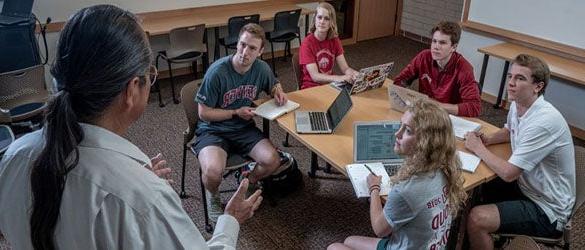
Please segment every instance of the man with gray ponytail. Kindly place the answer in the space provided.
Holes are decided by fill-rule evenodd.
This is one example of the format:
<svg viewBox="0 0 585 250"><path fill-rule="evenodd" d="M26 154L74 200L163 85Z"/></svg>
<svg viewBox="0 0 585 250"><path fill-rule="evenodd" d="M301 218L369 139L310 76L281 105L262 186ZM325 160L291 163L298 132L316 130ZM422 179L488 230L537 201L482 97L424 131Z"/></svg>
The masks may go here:
<svg viewBox="0 0 585 250"><path fill-rule="evenodd" d="M204 249L215 247L235 249L240 224L251 217L262 201L259 190L246 200L245 194L249 182L245 179L226 207L225 215L220 217L212 239L206 242L182 207L178 195L161 175L169 172L160 156L151 160L137 147L123 137L130 126L141 116L147 104L151 85L156 81L157 71L151 64L152 54L148 41L134 14L110 5L97 5L80 10L69 19L61 32L55 61L51 71L57 83L59 91L49 102L45 126L40 130L26 135L14 142L6 152L0 164L0 230L14 249Z"/></svg>

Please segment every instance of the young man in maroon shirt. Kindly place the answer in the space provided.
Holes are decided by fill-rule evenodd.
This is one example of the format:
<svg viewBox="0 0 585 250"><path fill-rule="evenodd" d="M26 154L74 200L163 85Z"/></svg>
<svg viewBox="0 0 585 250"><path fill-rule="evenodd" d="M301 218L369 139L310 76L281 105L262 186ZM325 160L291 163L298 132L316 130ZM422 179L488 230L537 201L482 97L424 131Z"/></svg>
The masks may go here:
<svg viewBox="0 0 585 250"><path fill-rule="evenodd" d="M481 101L478 85L474 77L472 65L460 54L455 51L459 41L461 32L460 26L456 23L443 21L436 25L432 30L432 39L431 48L420 52L400 73L394 80L394 84L402 86L410 86L414 80L418 79L419 87L419 91L438 101L443 108L449 113L454 115L471 117L475 117L479 116L481 109Z"/></svg>

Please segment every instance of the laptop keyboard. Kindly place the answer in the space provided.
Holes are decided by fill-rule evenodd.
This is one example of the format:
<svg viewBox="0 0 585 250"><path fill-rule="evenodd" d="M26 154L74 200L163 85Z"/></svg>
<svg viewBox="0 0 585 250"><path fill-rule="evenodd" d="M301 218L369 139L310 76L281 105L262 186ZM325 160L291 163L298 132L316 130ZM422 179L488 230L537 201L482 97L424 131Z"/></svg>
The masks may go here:
<svg viewBox="0 0 585 250"><path fill-rule="evenodd" d="M310 120L311 128L314 131L326 131L328 130L325 113L323 112L309 112L309 116Z"/></svg>

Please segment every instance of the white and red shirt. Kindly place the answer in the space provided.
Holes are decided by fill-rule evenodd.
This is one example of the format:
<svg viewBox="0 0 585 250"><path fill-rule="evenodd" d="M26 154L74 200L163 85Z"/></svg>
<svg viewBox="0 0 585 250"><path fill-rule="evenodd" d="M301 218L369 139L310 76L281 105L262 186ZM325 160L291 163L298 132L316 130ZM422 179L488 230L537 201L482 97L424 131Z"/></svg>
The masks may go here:
<svg viewBox="0 0 585 250"><path fill-rule="evenodd" d="M311 77L306 67L309 64L316 63L320 73L329 75L333 74L333 70L336 58L344 53L341 43L338 37L333 38L320 41L312 34L307 35L301 44L299 58L299 63L301 67L301 89L313 87L321 85L321 84L314 81Z"/></svg>

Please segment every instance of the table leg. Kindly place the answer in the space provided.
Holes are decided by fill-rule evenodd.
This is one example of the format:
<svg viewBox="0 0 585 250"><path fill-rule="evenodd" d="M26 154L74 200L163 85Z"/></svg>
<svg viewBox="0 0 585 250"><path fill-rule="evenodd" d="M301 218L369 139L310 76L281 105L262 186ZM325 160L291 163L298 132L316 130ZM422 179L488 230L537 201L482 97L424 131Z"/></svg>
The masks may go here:
<svg viewBox="0 0 585 250"><path fill-rule="evenodd" d="M318 163L317 154L313 152L311 152L311 161L310 170L308 173L309 177L313 178L316 176L316 172L319 168Z"/></svg>
<svg viewBox="0 0 585 250"><path fill-rule="evenodd" d="M214 30L214 36L215 40L214 49L214 60L215 62L218 58L219 60L219 27L215 27Z"/></svg>
<svg viewBox="0 0 585 250"><path fill-rule="evenodd" d="M509 66L509 61L505 61L504 69L502 75L500 86L496 102L493 107L496 109L499 108L502 100L503 92L506 82L507 75Z"/></svg>
<svg viewBox="0 0 585 250"><path fill-rule="evenodd" d="M269 120L265 118L263 118L263 133L265 137L265 138L269 139L270 137L270 120Z"/></svg>
<svg viewBox="0 0 585 250"><path fill-rule="evenodd" d="M480 95L481 95L483 88L485 77L486 72L489 58L489 55L487 54L485 54L483 60L480 77L479 84Z"/></svg>

